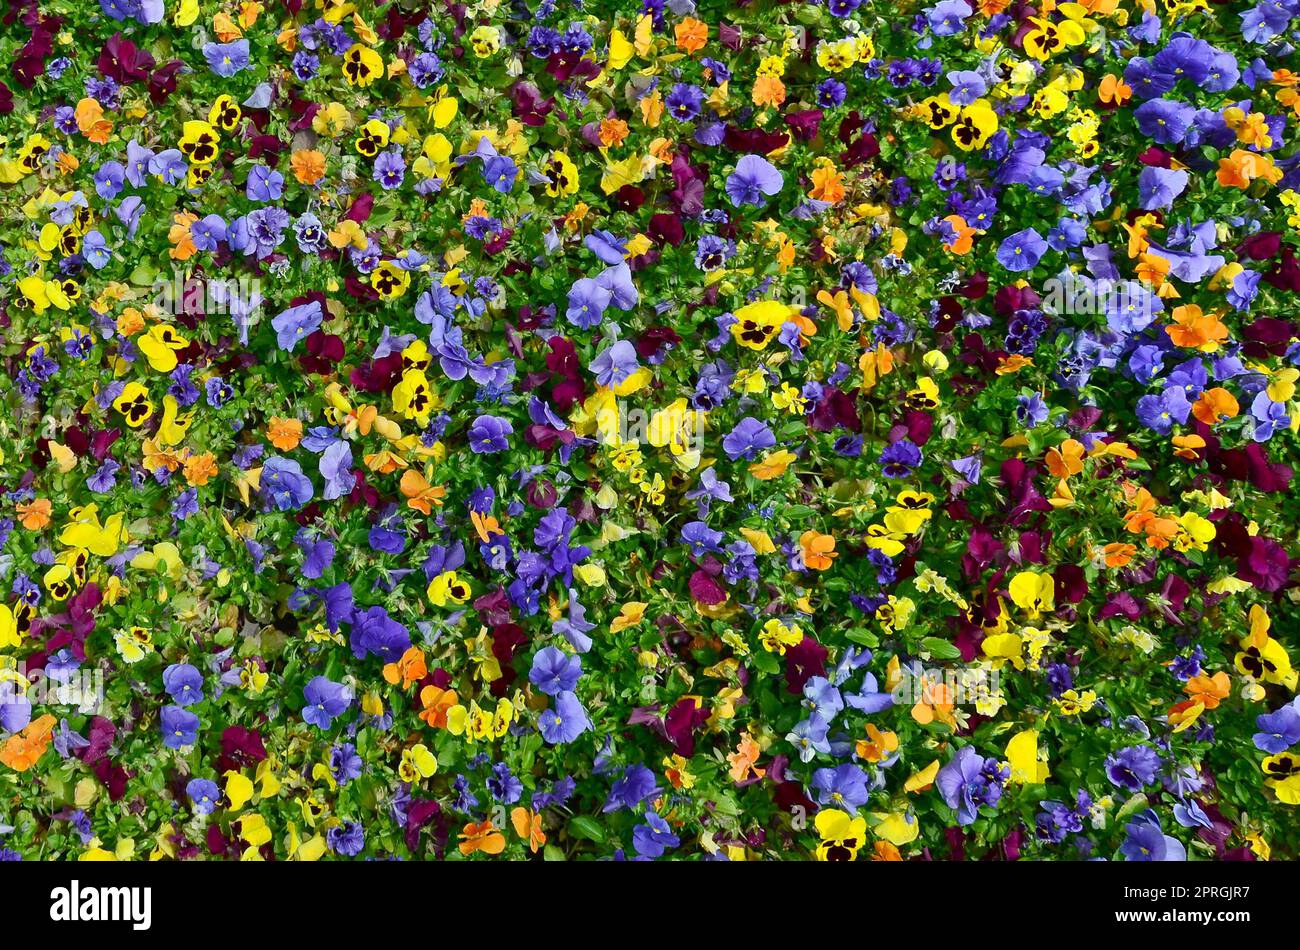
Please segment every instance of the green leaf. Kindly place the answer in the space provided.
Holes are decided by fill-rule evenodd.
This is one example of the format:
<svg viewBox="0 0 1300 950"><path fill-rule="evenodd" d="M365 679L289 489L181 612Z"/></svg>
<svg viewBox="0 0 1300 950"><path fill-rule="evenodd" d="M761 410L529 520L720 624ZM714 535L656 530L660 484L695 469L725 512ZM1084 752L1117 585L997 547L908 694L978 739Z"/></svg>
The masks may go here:
<svg viewBox="0 0 1300 950"><path fill-rule="evenodd" d="M871 648L877 647L879 643L879 637L873 632L864 628L854 628L846 634L847 639L854 643Z"/></svg>
<svg viewBox="0 0 1300 950"><path fill-rule="evenodd" d="M605 836L603 827L595 820L587 816L579 816L572 817L567 826L570 834L575 837L584 839L599 843L603 843Z"/></svg>
<svg viewBox="0 0 1300 950"><path fill-rule="evenodd" d="M1148 802L1148 797L1143 793L1139 793L1134 795L1126 801L1116 814L1116 820L1120 821L1145 807Z"/></svg>
<svg viewBox="0 0 1300 950"><path fill-rule="evenodd" d="M931 636L923 638L920 643L920 647L937 659L953 660L961 658L961 651L954 644L940 638Z"/></svg>

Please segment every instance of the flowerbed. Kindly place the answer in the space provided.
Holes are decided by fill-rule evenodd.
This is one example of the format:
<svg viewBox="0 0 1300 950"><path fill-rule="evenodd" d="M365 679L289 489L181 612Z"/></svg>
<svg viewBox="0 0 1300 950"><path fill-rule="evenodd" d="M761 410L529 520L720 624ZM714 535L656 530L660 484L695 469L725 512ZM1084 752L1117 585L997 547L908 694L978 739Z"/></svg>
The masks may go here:
<svg viewBox="0 0 1300 950"><path fill-rule="evenodd" d="M208 0L11 2L0 33L0 291L5 412L0 424L0 855L9 858L1081 859L1152 860L1294 858L1300 841L1295 562L1300 192L1296 0L1193 2L689 3L215 3Z"/></svg>

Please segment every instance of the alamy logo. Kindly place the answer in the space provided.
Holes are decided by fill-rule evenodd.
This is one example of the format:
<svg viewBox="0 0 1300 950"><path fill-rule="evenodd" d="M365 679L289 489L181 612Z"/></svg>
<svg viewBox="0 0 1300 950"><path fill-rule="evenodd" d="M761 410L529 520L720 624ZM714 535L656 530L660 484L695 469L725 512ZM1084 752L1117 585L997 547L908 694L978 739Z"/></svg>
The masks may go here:
<svg viewBox="0 0 1300 950"><path fill-rule="evenodd" d="M103 705L104 690L103 671L97 668L60 669L52 672L47 669L28 670L25 661L19 661L12 667L0 666L0 712L10 705L29 707L50 704L74 706L82 713L97 712Z"/></svg>
<svg viewBox="0 0 1300 950"><path fill-rule="evenodd" d="M68 887L56 887L51 892L50 920L57 922L81 922L130 921L135 931L149 930L151 925L151 887L82 887L75 878Z"/></svg>
<svg viewBox="0 0 1300 950"><path fill-rule="evenodd" d="M244 277L238 279L209 277L176 271L169 276L160 274L151 285L153 305L166 312L176 314L227 314L252 320L260 315L263 300L260 279Z"/></svg>

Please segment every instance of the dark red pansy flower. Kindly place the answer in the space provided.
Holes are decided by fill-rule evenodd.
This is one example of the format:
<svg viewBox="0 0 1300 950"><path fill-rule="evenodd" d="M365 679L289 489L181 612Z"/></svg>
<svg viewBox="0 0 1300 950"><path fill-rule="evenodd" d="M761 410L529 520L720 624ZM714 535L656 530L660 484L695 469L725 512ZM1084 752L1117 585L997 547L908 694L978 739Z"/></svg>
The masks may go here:
<svg viewBox="0 0 1300 950"><path fill-rule="evenodd" d="M124 37L121 32L116 32L104 45L97 61L97 67L102 74L122 84L128 84L146 80L155 64L153 56L146 51L140 49L132 42Z"/></svg>
<svg viewBox="0 0 1300 950"><path fill-rule="evenodd" d="M784 147L790 142L790 136L783 132L769 132L759 129L742 130L729 123L724 136L724 144L730 151L741 154L746 153L764 155Z"/></svg>
<svg viewBox="0 0 1300 950"><path fill-rule="evenodd" d="M1239 246L1237 251L1238 257L1246 257L1258 261L1270 259L1278 255L1281 247L1281 233L1276 231L1267 231L1254 234L1244 240Z"/></svg>
<svg viewBox="0 0 1300 950"><path fill-rule="evenodd" d="M1281 252L1281 262L1264 274L1264 281L1279 289L1300 293L1300 264L1297 260L1294 251L1290 245L1284 245Z"/></svg>
<svg viewBox="0 0 1300 950"><path fill-rule="evenodd" d="M326 375L332 372L335 366L345 356L346 350L342 337L317 330L306 339L306 352L298 361L305 371L321 375Z"/></svg>
<svg viewBox="0 0 1300 950"><path fill-rule="evenodd" d="M349 381L352 386L364 392L389 392L401 378L403 361L400 351L377 359L366 359L350 372Z"/></svg>
<svg viewBox="0 0 1300 950"><path fill-rule="evenodd" d="M863 427L854 398L833 386L828 386L823 389L821 397L817 402L809 419L809 426L817 431L828 432L838 427L854 433L862 432Z"/></svg>
<svg viewBox="0 0 1300 950"><path fill-rule="evenodd" d="M116 737L117 731L116 727L110 720L97 715L92 717L85 731L86 738L89 744L78 752L78 756L83 763L92 766L99 762L107 753Z"/></svg>
<svg viewBox="0 0 1300 950"><path fill-rule="evenodd" d="M817 136L823 116L822 110L815 108L788 113L782 119L792 130L797 138L803 141L811 141Z"/></svg>
<svg viewBox="0 0 1300 950"><path fill-rule="evenodd" d="M529 81L519 81L512 86L510 92L513 113L524 125L532 127L544 125L547 117L554 107L555 101L553 97L543 95L536 85Z"/></svg>
<svg viewBox="0 0 1300 950"><path fill-rule="evenodd" d="M499 588L474 600L472 605L482 623L489 626L494 626L510 622L512 614L512 610L508 596L503 588Z"/></svg>
<svg viewBox="0 0 1300 950"><path fill-rule="evenodd" d="M1127 592L1117 592L1110 595L1102 609L1098 612L1097 619L1102 620L1118 616L1132 621L1138 619L1144 611L1142 606L1133 595Z"/></svg>
<svg viewBox="0 0 1300 950"><path fill-rule="evenodd" d="M1086 597L1089 590L1089 586L1085 573L1081 567L1071 564L1063 564L1057 566L1053 572L1055 600L1060 603L1078 604Z"/></svg>
<svg viewBox="0 0 1300 950"><path fill-rule="evenodd" d="M162 105L176 91L178 76L184 65L183 61L179 59L174 59L154 70L149 77L148 86L151 102L155 105Z"/></svg>
<svg viewBox="0 0 1300 950"><path fill-rule="evenodd" d="M680 700L669 710L664 719L664 731L675 752L680 755L688 758L694 754L695 748L694 731L706 722L710 714L708 708L688 697Z"/></svg>
<svg viewBox="0 0 1300 950"><path fill-rule="evenodd" d="M677 214L660 213L652 216L649 223L648 232L650 237L662 243L666 243L675 247L680 245L686 238L681 216Z"/></svg>
<svg viewBox="0 0 1300 950"><path fill-rule="evenodd" d="M237 771L243 768L255 766L266 758L267 753L260 732L240 725L233 725L226 728L222 733L220 742L221 752L218 771L223 772L232 769Z"/></svg>
<svg viewBox="0 0 1300 950"><path fill-rule="evenodd" d="M811 636L805 635L804 639L798 644L787 649L785 656L787 691L793 694L801 694L808 680L815 676L825 676L828 650Z"/></svg>
<svg viewBox="0 0 1300 950"><path fill-rule="evenodd" d="M436 826L433 838L436 849L441 853L445 847L447 836L444 817L438 801L430 799L415 799L408 804L404 834L404 839L408 849L414 852L418 851L421 831L432 822Z"/></svg>
<svg viewBox="0 0 1300 950"><path fill-rule="evenodd" d="M704 569L695 569L690 578L688 584L690 592L695 601L706 606L714 606L723 602L727 599L727 592L720 583Z"/></svg>

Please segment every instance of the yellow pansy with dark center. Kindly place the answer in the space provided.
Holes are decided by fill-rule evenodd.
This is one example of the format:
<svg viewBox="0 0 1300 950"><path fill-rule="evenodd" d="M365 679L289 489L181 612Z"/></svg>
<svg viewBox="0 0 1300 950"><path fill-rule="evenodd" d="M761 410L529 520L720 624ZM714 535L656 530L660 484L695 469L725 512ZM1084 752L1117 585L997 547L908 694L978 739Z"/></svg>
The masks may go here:
<svg viewBox="0 0 1300 950"><path fill-rule="evenodd" d="M391 262L385 261L379 265L371 275L371 285L381 296L386 298L399 296L404 293L410 281L410 274Z"/></svg>
<svg viewBox="0 0 1300 950"><path fill-rule="evenodd" d="M130 427L134 428L139 426L152 415L153 407L148 398L148 394L144 387L137 383L129 383L113 403L114 408L124 416L127 423Z"/></svg>
<svg viewBox="0 0 1300 950"><path fill-rule="evenodd" d="M410 369L425 370L431 363L431 356L425 343L421 340L417 340L401 352L403 372Z"/></svg>
<svg viewBox="0 0 1300 950"><path fill-rule="evenodd" d="M740 324L739 334L740 340L748 345L758 348L764 347L777 332L779 328L771 325L761 324L752 320L743 320Z"/></svg>
<svg viewBox="0 0 1300 950"><path fill-rule="evenodd" d="M80 246L80 239L71 226L65 226L60 232L58 245L58 249L65 257L70 256L76 253Z"/></svg>
<svg viewBox="0 0 1300 950"><path fill-rule="evenodd" d="M937 407L939 402L928 393L921 390L914 390L907 393L905 399L905 405L908 409L921 411L933 409Z"/></svg>
<svg viewBox="0 0 1300 950"><path fill-rule="evenodd" d="M937 98L929 98L923 105L927 110L926 122L933 128L938 129L950 124L956 116L956 110L949 104Z"/></svg>
<svg viewBox="0 0 1300 950"><path fill-rule="evenodd" d="M209 161L215 156L215 141L206 138L192 145L190 156L195 162L202 163Z"/></svg>
<svg viewBox="0 0 1300 950"><path fill-rule="evenodd" d="M13 611L17 632L20 636L24 636L30 632L36 613L36 608L29 603L23 601L14 606Z"/></svg>
<svg viewBox="0 0 1300 950"><path fill-rule="evenodd" d="M43 579L46 588L52 598L59 601L66 600L71 594L73 590L73 580L71 571L66 565L56 564L46 572Z"/></svg>
<svg viewBox="0 0 1300 950"><path fill-rule="evenodd" d="M380 143L367 132L363 132L358 137L356 143L356 150L365 157L373 157L378 154L381 147Z"/></svg>
<svg viewBox="0 0 1300 950"><path fill-rule="evenodd" d="M389 129L387 124L381 121L372 119L363 126L356 140L355 146L357 151L365 157L372 158L389 143Z"/></svg>
<svg viewBox="0 0 1300 950"><path fill-rule="evenodd" d="M343 74L351 85L367 86L382 72L382 60L376 52L360 44L354 44L344 56L343 65Z"/></svg>
<svg viewBox="0 0 1300 950"><path fill-rule="evenodd" d="M1251 645L1235 657L1235 664L1239 671L1247 674L1256 679L1261 679L1270 674L1275 673L1277 668L1271 661L1264 657L1258 647Z"/></svg>
<svg viewBox="0 0 1300 950"><path fill-rule="evenodd" d="M979 137L979 131L968 117L963 117L959 121L953 132L954 137L961 144L968 148L972 147Z"/></svg>
<svg viewBox="0 0 1300 950"><path fill-rule="evenodd" d="M184 349L189 343L179 338L171 326L163 326L157 330L156 335L160 342L173 349Z"/></svg>
<svg viewBox="0 0 1300 950"><path fill-rule="evenodd" d="M189 121L184 124L182 137L178 145L183 154L193 163L203 165L213 162L218 154L219 136L215 128L207 122L199 121Z"/></svg>
<svg viewBox="0 0 1300 950"><path fill-rule="evenodd" d="M35 171L39 165L41 157L49 151L49 145L39 141L33 141L26 146L20 156L20 164L28 171Z"/></svg>
<svg viewBox="0 0 1300 950"><path fill-rule="evenodd" d="M923 510L934 500L934 496L928 493L917 492L909 489L900 492L896 500L896 505L901 508L912 510Z"/></svg>
<svg viewBox="0 0 1300 950"><path fill-rule="evenodd" d="M545 168L545 173L549 180L546 186L546 191L549 196L554 197L571 193L577 189L576 168L570 160L562 153L557 152L552 154Z"/></svg>
<svg viewBox="0 0 1300 950"><path fill-rule="evenodd" d="M1262 764L1262 769L1272 780L1284 780L1300 773L1300 759L1289 753L1280 753L1266 758Z"/></svg>
<svg viewBox="0 0 1300 950"><path fill-rule="evenodd" d="M1050 26L1043 31L1041 37L1036 41L1043 51L1049 52L1053 51L1061 45L1059 37L1056 31L1055 27Z"/></svg>
<svg viewBox="0 0 1300 950"><path fill-rule="evenodd" d="M209 122L214 125L226 131L233 131L242 117L242 111L239 105L229 95L221 95L216 100L209 115Z"/></svg>
<svg viewBox="0 0 1300 950"><path fill-rule="evenodd" d="M89 558L88 552L84 549L77 549L68 564L74 582L78 587L83 584L86 578L86 571Z"/></svg>

